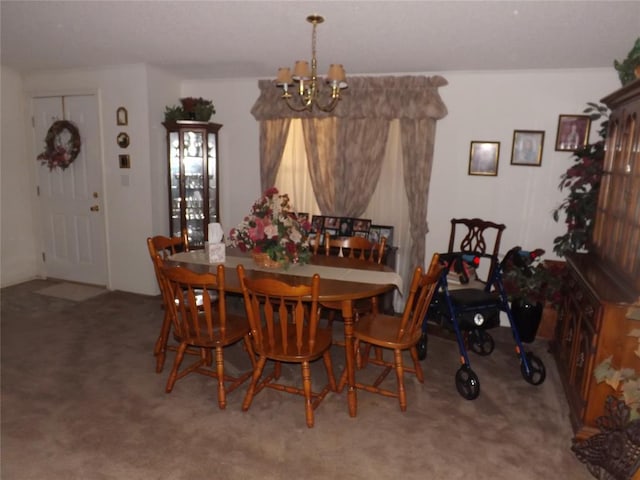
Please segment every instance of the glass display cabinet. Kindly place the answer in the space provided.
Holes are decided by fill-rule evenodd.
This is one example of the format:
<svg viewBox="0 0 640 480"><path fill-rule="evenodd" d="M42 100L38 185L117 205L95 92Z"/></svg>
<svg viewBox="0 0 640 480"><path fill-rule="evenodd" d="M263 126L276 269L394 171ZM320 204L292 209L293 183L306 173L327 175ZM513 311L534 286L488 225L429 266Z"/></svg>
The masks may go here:
<svg viewBox="0 0 640 480"><path fill-rule="evenodd" d="M212 123L186 120L172 122L163 122L167 132L169 171L169 190L170 236L180 236L183 229L187 229L190 248L203 248L208 234L208 224L212 222L220 222L219 207L218 158L217 148L219 131L222 125Z"/></svg>

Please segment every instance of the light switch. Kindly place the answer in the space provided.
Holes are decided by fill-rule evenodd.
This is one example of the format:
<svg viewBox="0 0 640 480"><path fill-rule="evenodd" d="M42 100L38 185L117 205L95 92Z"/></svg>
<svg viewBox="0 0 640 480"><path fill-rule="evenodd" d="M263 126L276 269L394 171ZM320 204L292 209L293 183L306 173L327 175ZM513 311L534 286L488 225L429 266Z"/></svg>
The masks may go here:
<svg viewBox="0 0 640 480"><path fill-rule="evenodd" d="M129 175L121 175L121 185L125 187L128 187L129 185Z"/></svg>

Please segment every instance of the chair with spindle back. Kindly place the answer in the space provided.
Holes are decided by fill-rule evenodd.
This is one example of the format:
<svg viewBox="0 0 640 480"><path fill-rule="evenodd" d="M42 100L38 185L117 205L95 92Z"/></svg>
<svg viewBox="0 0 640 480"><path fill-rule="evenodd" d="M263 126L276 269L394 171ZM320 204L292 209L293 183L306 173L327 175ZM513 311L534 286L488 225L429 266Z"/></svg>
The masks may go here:
<svg viewBox="0 0 640 480"><path fill-rule="evenodd" d="M279 280L269 278L247 279L243 265L238 265L237 270L241 284L247 316L251 327L251 342L258 359L254 367L253 375L242 406L243 412L248 410L256 394L266 387L304 397L306 424L310 429L314 424L314 411L330 391L337 391L330 353L332 338L331 330L319 326L318 301L320 277L315 273L310 284L292 285ZM278 382L281 375L281 362L297 363L301 365L302 388L288 383ZM312 391L310 363L322 358L328 377L328 383L319 391ZM275 361L273 373L263 376L263 372L267 361Z"/></svg>
<svg viewBox="0 0 640 480"><path fill-rule="evenodd" d="M357 367L361 369L366 367L368 363L384 367L382 372L373 383L367 384L356 380L356 388L390 397L398 398L401 411L406 411L407 404L404 377L405 372L414 373L421 384L425 380L419 361L416 345L421 335L422 322L436 290L443 267L439 262L438 254L434 254L426 275L419 266L415 269L402 317L373 313L362 315L354 326L354 345ZM391 371L395 370L397 388L394 392L381 384ZM369 345L376 349L393 351L393 360L385 360L382 355L369 356ZM414 367L404 366L401 354L407 349L410 353ZM340 382L339 390L343 388L346 382L346 376L343 372Z"/></svg>
<svg viewBox="0 0 640 480"><path fill-rule="evenodd" d="M381 264L384 257L384 253L386 245L386 237L382 237L379 243L372 242L364 238L355 236L349 237L340 237L332 238L329 233L325 233L324 242L324 255L328 256L333 255L337 255L364 261ZM372 298L354 301L353 310L355 316L372 311L377 312L379 300L376 296ZM329 310L328 317L329 325L332 325L336 312L341 312L341 306L340 302L322 302L321 306ZM343 344L336 340L335 344Z"/></svg>
<svg viewBox="0 0 640 480"><path fill-rule="evenodd" d="M180 237L169 237L159 235L147 238L147 246L153 265L158 286L162 293L159 268L154 258L159 255L162 260L166 260L169 256L182 251L189 251L189 245L187 232L185 228ZM175 350L175 347L167 346L171 328L171 320L167 311L163 303L164 312L164 316L160 332L154 346L154 355L156 358L156 372L160 373L163 369L167 349Z"/></svg>
<svg viewBox="0 0 640 480"><path fill-rule="evenodd" d="M179 342L173 366L167 381L166 392L171 393L177 380L193 372L202 374L215 378L218 382L217 395L219 408L224 409L226 405L226 395L237 388L250 377L253 369L247 371L234 377L225 373L224 348L243 341L253 368L255 360L249 336L249 324L246 317L229 313L226 308L224 265L218 265L216 273L197 273L181 266L160 266L160 277L164 290L169 295L165 305L169 310L174 329L174 336ZM188 348L200 350L200 356L195 362L181 370L180 368ZM215 352L215 369L211 368L211 352ZM212 291L216 293L215 301L211 296Z"/></svg>

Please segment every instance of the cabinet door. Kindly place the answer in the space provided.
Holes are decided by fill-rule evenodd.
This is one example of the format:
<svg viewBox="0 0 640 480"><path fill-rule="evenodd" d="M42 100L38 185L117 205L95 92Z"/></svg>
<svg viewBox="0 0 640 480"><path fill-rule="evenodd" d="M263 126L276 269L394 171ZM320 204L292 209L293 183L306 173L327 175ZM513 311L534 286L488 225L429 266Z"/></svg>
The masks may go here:
<svg viewBox="0 0 640 480"><path fill-rule="evenodd" d="M184 175L185 227L188 233L190 246L197 248L203 247L205 239L205 215L204 210L207 203L207 193L204 187L205 171L205 156L204 149L206 147L204 130L191 129L182 131L184 144L183 167Z"/></svg>
<svg viewBox="0 0 640 480"><path fill-rule="evenodd" d="M182 221L183 214L182 213L183 206L181 157L180 152L181 148L181 139L178 131L174 131L168 133L169 153L169 200L170 222L170 235L179 237L183 228Z"/></svg>

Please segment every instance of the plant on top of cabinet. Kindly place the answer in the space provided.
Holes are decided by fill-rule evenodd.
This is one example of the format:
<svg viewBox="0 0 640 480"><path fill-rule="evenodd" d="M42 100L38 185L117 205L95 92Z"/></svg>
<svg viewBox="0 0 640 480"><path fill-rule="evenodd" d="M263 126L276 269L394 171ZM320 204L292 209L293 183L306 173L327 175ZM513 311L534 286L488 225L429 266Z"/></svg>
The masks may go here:
<svg viewBox="0 0 640 480"><path fill-rule="evenodd" d="M567 229L566 233L554 239L554 252L561 257L571 252L589 250L589 243L592 236L593 227L597 205L599 188L602 175L605 141L608 125L609 110L606 106L588 102L584 113L589 114L592 122L605 117L598 132L601 139L594 143L587 144L573 152L573 163L561 177L560 190L568 189L568 195L552 213L554 221L559 222L560 212L564 212Z"/></svg>
<svg viewBox="0 0 640 480"><path fill-rule="evenodd" d="M167 106L165 109L165 121L170 122L174 122L180 120L191 120L208 122L215 113L215 108L212 101L204 99L201 97L185 97L180 99L181 105Z"/></svg>
<svg viewBox="0 0 640 480"><path fill-rule="evenodd" d="M623 86L633 81L637 78L640 78L640 36L635 42L633 47L628 54L625 60L619 62L614 59L614 67L618 72L619 78Z"/></svg>

